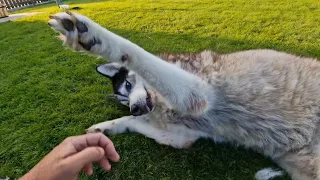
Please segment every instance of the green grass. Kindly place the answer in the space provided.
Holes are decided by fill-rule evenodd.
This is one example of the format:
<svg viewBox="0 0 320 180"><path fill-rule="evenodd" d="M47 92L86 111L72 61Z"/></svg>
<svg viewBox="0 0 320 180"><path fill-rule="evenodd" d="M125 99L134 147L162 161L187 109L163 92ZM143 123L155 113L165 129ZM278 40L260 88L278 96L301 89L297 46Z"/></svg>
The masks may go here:
<svg viewBox="0 0 320 180"><path fill-rule="evenodd" d="M18 12L39 11L46 13L0 25L0 177L6 176L17 177L21 176L34 166L41 158L66 137L85 133L84 129L96 123L115 118L128 114L128 110L124 107L106 99L106 95L111 93L110 81L96 73L95 66L104 60L66 50L55 37L55 33L46 25L48 15L59 11L54 3L22 10ZM142 0L96 1L72 1L72 5L84 8L78 12L88 16L109 29L127 38L154 53L167 51L172 52L193 52L208 49L223 53L255 48L270 48L306 56L320 58L320 1L316 0L163 0ZM157 144L152 140L136 134L126 134L111 137L121 156L121 162L114 165L112 172L103 172L99 168L92 178L81 175L80 179L158 179L165 180L176 179L245 180L252 179L256 171L263 167L274 166L271 161L252 151L225 145L216 145L208 140L201 140L193 147L187 150L178 150Z"/></svg>

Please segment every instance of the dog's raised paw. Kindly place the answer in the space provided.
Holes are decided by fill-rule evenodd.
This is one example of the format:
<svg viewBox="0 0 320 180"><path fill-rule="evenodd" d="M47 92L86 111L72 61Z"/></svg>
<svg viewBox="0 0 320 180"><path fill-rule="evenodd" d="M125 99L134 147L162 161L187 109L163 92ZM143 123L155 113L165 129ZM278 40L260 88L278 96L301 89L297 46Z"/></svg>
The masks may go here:
<svg viewBox="0 0 320 180"><path fill-rule="evenodd" d="M96 124L92 126L85 131L88 133L94 133L101 132L107 135L114 135L116 134L130 132L130 131L126 126L121 123L117 123L116 121L108 121L104 122L101 123L97 124Z"/></svg>
<svg viewBox="0 0 320 180"><path fill-rule="evenodd" d="M87 129L86 128L86 133L99 133L101 132L106 135L111 135L115 134L115 131L112 129L103 129L95 127L91 127Z"/></svg>
<svg viewBox="0 0 320 180"><path fill-rule="evenodd" d="M95 32L94 31L99 27L92 20L82 15L74 13L68 12L61 12L54 15L49 16L50 20L48 22L49 26L53 29L61 34L60 39L68 46L74 50L79 51L89 51L94 52L94 48L99 48L99 45L101 45L101 41L98 37L94 36Z"/></svg>

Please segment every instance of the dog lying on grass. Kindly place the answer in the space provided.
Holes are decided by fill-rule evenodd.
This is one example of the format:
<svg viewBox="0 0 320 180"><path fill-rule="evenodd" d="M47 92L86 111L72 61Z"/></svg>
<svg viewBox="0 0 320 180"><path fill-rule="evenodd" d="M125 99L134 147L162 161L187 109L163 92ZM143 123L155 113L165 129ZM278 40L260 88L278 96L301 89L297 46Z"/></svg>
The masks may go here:
<svg viewBox="0 0 320 180"><path fill-rule="evenodd" d="M320 118L320 63L314 59L301 57L271 50L252 50L226 54L219 54L209 51L192 54L163 54L156 56L127 40L107 30L83 15L72 13L58 13L50 17L49 25L61 34L60 38L67 46L76 51L84 51L94 55L102 57L112 62L98 67L100 73L112 79L115 93L120 102L129 106L133 115L97 124L87 129L87 133L102 132L112 135L127 132L138 132L160 143L177 148L189 148L198 138L209 138L217 142L226 142L250 148L269 157L288 172L294 180L309 180L320 179L320 158L319 154L320 140L319 122ZM270 177L259 177L266 179Z"/></svg>

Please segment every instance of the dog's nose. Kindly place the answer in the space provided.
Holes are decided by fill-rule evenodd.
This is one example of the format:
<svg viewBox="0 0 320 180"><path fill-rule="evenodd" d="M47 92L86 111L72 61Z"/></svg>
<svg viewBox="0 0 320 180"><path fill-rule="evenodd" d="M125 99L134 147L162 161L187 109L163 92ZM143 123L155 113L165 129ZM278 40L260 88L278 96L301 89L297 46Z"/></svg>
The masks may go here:
<svg viewBox="0 0 320 180"><path fill-rule="evenodd" d="M131 106L131 113L135 116L139 116L145 114L147 114L150 110L147 105L137 105L135 104Z"/></svg>
<svg viewBox="0 0 320 180"><path fill-rule="evenodd" d="M131 113L135 116L137 116L141 115L141 113L139 108L140 107L136 105L132 105L131 109Z"/></svg>

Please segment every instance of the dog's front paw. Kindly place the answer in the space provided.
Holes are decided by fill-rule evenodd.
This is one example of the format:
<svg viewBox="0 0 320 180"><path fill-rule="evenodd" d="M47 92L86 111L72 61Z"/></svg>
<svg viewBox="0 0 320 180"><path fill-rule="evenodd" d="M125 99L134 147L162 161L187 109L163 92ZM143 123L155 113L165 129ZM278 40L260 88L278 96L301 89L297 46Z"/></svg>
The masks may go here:
<svg viewBox="0 0 320 180"><path fill-rule="evenodd" d="M115 121L108 121L106 122L105 122L94 125L87 129L86 130L87 133L96 133L101 132L107 135L113 135L122 133L129 132L128 128L125 127L122 123L118 123Z"/></svg>
<svg viewBox="0 0 320 180"><path fill-rule="evenodd" d="M85 130L87 134L92 133L98 133L103 131L99 128L94 126L91 126L91 127Z"/></svg>
<svg viewBox="0 0 320 180"><path fill-rule="evenodd" d="M49 16L50 18L48 24L55 30L61 33L60 38L67 45L74 50L79 51L88 51L93 53L97 51L101 46L101 40L95 35L97 30L100 27L90 19L82 15L74 13L67 12L61 12L54 15Z"/></svg>

